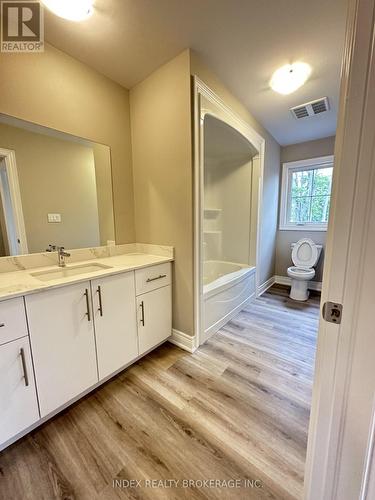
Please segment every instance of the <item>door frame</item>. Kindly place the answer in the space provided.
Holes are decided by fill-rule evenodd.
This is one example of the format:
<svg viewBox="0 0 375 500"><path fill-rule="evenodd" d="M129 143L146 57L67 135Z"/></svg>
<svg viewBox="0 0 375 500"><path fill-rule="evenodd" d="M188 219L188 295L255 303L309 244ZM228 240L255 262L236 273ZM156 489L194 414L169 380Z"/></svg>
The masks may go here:
<svg viewBox="0 0 375 500"><path fill-rule="evenodd" d="M257 158L259 162L259 174L257 220L257 236L255 253L256 271L256 296L258 296L260 288L260 265L262 202L265 144L265 139L252 127L228 107L220 97L216 94L197 76L192 76L193 95L194 163L193 171L194 185L193 193L194 219L194 277L194 328L193 351L201 344L203 333L203 298L202 285L203 271L202 267L203 241L202 235L203 229L203 206L204 184L204 153L203 149L204 139L204 117L208 114L229 125L245 138L258 152Z"/></svg>
<svg viewBox="0 0 375 500"><path fill-rule="evenodd" d="M15 249L11 250L11 245L9 235L10 229L5 212L5 208L3 203L4 211L4 215L7 233L8 242L11 255L28 254L28 247L24 220L21 196L20 190L15 151L7 149L0 148L0 158L4 160L7 177L12 208L12 215L14 219L15 230L18 243L18 250L16 253ZM4 199L4 187L0 177L0 192L2 203Z"/></svg>
<svg viewBox="0 0 375 500"><path fill-rule="evenodd" d="M349 0L349 6L346 38L342 69L338 127L336 136L331 215L328 228L322 294L322 303L329 301L343 304L342 324L320 321L305 475L305 488L304 499L309 500L346 500L370 498L369 488L373 485L375 471L373 462L374 444L375 406L374 388L367 381L375 379L375 366L365 363L363 344L371 353L375 347L375 339L360 324L360 295L365 289L365 278L364 261L367 252L375 246L368 226L375 209L375 162L374 158L375 130L375 59L374 40L375 0ZM353 388L363 386L360 394L353 405ZM353 426L353 408L356 404L357 418ZM351 440L347 439L351 430Z"/></svg>

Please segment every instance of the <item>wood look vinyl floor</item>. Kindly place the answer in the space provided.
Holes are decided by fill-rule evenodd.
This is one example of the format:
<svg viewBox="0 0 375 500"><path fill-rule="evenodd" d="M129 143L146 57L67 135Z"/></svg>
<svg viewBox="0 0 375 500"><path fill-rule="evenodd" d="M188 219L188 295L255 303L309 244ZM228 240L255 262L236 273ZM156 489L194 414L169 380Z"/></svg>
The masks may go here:
<svg viewBox="0 0 375 500"><path fill-rule="evenodd" d="M319 307L319 296L312 297L306 304L289 301L285 287L273 287L222 329L192 355L167 343L94 392L0 454L0 498L5 500L96 499L110 500L115 499L300 499L302 491ZM164 484L145 483L148 479L163 480ZM169 488L172 479L179 480L178 486ZM203 480L222 481L209 484ZM187 485L183 480L196 481Z"/></svg>

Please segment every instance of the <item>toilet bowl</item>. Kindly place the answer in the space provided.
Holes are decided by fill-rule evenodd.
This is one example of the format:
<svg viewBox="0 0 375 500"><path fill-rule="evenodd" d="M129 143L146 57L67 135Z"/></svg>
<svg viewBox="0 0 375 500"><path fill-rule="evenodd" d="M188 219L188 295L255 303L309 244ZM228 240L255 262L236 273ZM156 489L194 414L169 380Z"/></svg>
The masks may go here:
<svg viewBox="0 0 375 500"><path fill-rule="evenodd" d="M299 301L305 301L309 298L308 286L308 282L313 279L315 275L315 271L314 267L317 263L321 254L322 246L320 245L316 245L311 239L305 238L291 245L292 251L292 259L294 266L292 266L287 269L287 273L291 280L290 298Z"/></svg>

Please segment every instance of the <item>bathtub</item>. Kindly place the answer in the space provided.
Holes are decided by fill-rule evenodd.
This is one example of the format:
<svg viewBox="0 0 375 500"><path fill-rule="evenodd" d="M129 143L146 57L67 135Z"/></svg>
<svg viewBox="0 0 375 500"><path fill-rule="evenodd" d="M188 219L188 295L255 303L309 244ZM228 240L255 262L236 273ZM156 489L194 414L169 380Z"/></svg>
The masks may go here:
<svg viewBox="0 0 375 500"><path fill-rule="evenodd" d="M204 314L204 334L203 341L205 341L225 324L238 312L245 307L255 295L255 268L248 265L236 263L220 261L205 261L203 265L203 292Z"/></svg>

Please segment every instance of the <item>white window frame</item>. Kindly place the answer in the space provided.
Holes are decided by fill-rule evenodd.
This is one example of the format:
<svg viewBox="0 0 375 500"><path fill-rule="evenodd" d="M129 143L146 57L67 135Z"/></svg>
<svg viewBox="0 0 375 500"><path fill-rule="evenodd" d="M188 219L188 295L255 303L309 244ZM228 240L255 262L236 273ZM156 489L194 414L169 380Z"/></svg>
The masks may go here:
<svg viewBox="0 0 375 500"><path fill-rule="evenodd" d="M291 162L283 163L282 172L282 180L281 189L279 230L308 231L326 231L328 223L320 223L312 222L300 223L288 222L287 215L288 217L288 202L289 182L291 177L290 173L295 170L313 170L319 168L326 168L334 165L334 158L334 155L325 156Z"/></svg>

